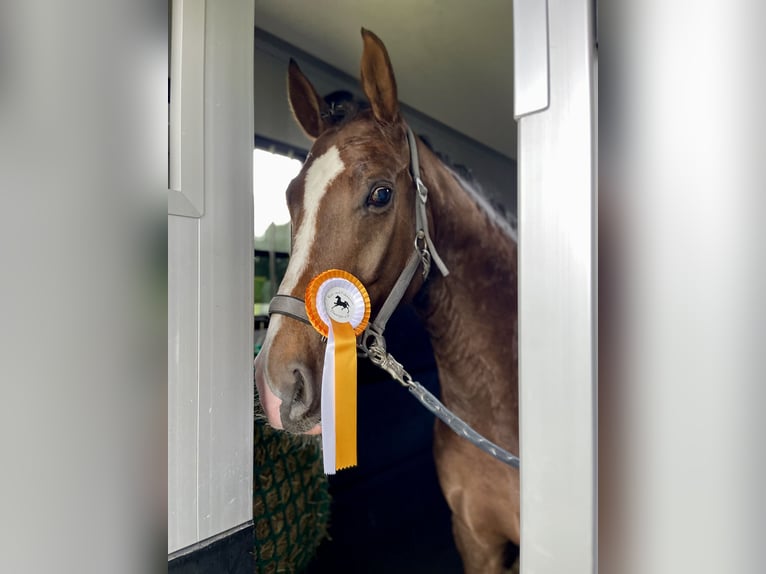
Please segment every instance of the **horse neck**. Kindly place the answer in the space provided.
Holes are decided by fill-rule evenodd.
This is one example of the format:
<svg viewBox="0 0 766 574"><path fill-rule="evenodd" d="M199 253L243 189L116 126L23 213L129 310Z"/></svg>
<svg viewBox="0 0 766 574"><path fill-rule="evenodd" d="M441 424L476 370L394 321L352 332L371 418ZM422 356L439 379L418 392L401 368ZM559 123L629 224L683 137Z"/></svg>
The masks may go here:
<svg viewBox="0 0 766 574"><path fill-rule="evenodd" d="M416 306L429 332L440 376L442 397L447 406L493 435L493 425L515 430L512 436L501 437L512 448L517 439L517 310L516 241L505 227L460 184L449 170L423 145L421 151L422 176L429 191L429 205L433 222L431 234L435 247L449 268L449 276L441 277L433 265L430 278L416 301Z"/></svg>

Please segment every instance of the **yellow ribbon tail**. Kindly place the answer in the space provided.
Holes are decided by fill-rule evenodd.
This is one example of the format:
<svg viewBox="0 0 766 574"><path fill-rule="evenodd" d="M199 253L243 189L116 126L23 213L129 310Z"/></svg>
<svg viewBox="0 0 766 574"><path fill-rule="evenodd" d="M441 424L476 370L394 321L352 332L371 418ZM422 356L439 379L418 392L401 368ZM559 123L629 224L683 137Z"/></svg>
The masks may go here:
<svg viewBox="0 0 766 574"><path fill-rule="evenodd" d="M357 466L357 383L356 379L357 367L356 336L353 327L348 323L341 323L331 319L333 334L335 341L335 392L336 446L336 470Z"/></svg>

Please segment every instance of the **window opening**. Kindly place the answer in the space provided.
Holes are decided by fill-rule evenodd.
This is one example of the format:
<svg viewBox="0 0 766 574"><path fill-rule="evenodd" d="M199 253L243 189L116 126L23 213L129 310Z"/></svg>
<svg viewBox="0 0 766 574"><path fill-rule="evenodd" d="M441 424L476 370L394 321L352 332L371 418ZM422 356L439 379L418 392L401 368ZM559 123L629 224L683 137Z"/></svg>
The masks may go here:
<svg viewBox="0 0 766 574"><path fill-rule="evenodd" d="M254 223L254 324L255 328L254 351L256 355L262 345L268 323L268 306L286 272L290 250L290 219L285 197L285 192L290 182L300 171L305 153L281 144L265 142L260 138L256 142L253 165Z"/></svg>

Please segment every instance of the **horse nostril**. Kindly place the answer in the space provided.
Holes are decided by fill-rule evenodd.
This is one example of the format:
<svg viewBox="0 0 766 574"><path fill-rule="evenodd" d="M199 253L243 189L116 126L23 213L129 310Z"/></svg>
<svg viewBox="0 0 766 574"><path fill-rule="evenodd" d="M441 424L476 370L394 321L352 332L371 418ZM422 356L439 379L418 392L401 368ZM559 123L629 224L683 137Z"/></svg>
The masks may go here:
<svg viewBox="0 0 766 574"><path fill-rule="evenodd" d="M306 432L315 426L319 419L319 394L315 392L312 386L312 380L309 372L300 367L292 370L293 380L293 391L291 399L282 404L282 420L286 429L295 432Z"/></svg>
<svg viewBox="0 0 766 574"><path fill-rule="evenodd" d="M295 403L304 404L306 397L306 390L305 392L306 384L305 379L299 369L294 369L293 374L295 379L295 383L294 387L295 389L293 398L292 402Z"/></svg>

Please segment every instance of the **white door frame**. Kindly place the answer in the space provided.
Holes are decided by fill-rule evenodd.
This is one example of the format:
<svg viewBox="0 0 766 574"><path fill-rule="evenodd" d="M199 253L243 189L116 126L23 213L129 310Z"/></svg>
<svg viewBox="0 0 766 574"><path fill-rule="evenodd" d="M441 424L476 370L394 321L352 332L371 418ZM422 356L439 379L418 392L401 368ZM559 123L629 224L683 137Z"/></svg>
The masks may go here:
<svg viewBox="0 0 766 574"><path fill-rule="evenodd" d="M519 129L518 181L519 205L520 439L521 477L521 571L539 574L596 572L597 542L596 438L597 396L597 270L596 263L597 213L596 154L597 114L595 81L596 61L593 6L590 0L516 0L514 6L515 103Z"/></svg>
<svg viewBox="0 0 766 574"><path fill-rule="evenodd" d="M254 0L210 2L203 0L174 0L174 57L171 102L171 186L168 197L168 553L171 557L248 526L252 519L253 433L253 213L252 174L253 148Z"/></svg>

